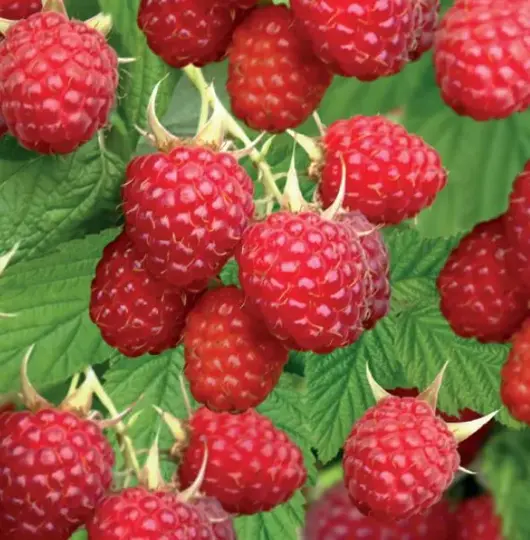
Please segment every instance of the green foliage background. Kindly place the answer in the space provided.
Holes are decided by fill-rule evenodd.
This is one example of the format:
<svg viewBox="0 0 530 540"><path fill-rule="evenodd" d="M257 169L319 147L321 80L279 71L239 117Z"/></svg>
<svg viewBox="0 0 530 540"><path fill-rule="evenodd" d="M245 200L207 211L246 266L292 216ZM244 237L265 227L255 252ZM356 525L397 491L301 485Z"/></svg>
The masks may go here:
<svg viewBox="0 0 530 540"><path fill-rule="evenodd" d="M316 456L320 467L335 459L354 422L373 402L364 376L367 361L383 386L426 386L447 360L451 360L440 399L440 408L451 414L466 406L485 414L503 406L499 397L499 372L509 347L502 345L483 345L456 337L439 312L435 279L451 249L474 224L504 212L513 179L530 157L530 112L502 121L479 123L458 116L443 104L434 81L431 53L396 76L369 84L336 78L319 111L324 123L358 114L386 114L401 109L401 121L410 130L422 136L439 151L450 174L448 185L433 205L410 224L385 231L392 258L392 310L390 316L351 347L326 356L293 353L280 385L259 409L297 441L304 450L312 484L317 481ZM113 15L115 27L110 40L122 57L135 57L137 62L121 67L120 102L104 135L104 144L94 140L70 156L39 156L21 149L10 136L0 140L0 252L21 241L21 249L0 283L0 311L17 313L16 317L2 321L0 329L0 392L17 389L19 363L30 344L37 343L29 374L36 386L50 395L60 397L72 376L90 364L96 366L119 409L143 396L140 406L146 408L132 430L137 448L148 447L159 425L149 405L156 404L182 417L186 413L177 378L184 363L181 349L158 356L129 361L105 345L87 313L91 277L104 246L116 235L120 224L119 191L127 162L136 154L149 151L133 126L145 126L145 107L153 86L166 75L157 107L165 123L176 135L188 135L194 132L200 102L190 83L176 70L169 69L149 51L135 21L139 0L67 1L70 14L87 19L101 9ZM481 459L481 478L492 490L503 518L506 539L530 539L530 524L525 517L530 505L530 491L526 488L530 475L530 432L511 419L504 408L497 419L504 427L490 443ZM298 493L289 503L267 514L237 519L237 529L241 540L279 539L294 540L304 520L303 497ZM269 156L275 170L285 172L292 152L292 139L279 135ZM224 100L225 64L219 64L204 70ZM222 274L226 283L237 282L237 269L232 264ZM300 129L304 134L317 135L312 120ZM309 197L314 186L306 181L304 188ZM299 151L300 168L307 165Z"/></svg>

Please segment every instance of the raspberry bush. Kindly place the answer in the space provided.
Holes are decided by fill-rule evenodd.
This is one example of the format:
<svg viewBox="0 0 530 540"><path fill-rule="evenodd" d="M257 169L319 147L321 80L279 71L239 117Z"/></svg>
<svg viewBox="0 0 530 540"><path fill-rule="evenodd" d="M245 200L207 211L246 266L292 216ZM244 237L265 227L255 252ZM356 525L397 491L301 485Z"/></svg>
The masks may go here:
<svg viewBox="0 0 530 540"><path fill-rule="evenodd" d="M0 540L183 538L258 540L418 539L481 538L524 540L530 539L530 411L528 338L530 313L529 253L530 207L530 5L527 0L164 0L0 0Z"/></svg>

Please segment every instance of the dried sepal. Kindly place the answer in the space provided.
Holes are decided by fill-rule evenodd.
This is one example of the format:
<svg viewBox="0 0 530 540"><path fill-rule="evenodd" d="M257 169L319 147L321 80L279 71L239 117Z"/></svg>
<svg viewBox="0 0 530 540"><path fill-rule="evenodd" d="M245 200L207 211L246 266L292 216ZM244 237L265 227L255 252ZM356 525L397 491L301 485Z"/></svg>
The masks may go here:
<svg viewBox="0 0 530 540"><path fill-rule="evenodd" d="M448 428L454 436L457 442L460 443L473 435L489 422L499 413L500 409L478 419L465 422L446 423Z"/></svg>
<svg viewBox="0 0 530 540"><path fill-rule="evenodd" d="M422 392L418 395L418 399L425 401L431 408L434 412L436 409L439 392L441 387L446 370L448 366L449 362L446 362L431 384Z"/></svg>
<svg viewBox="0 0 530 540"><path fill-rule="evenodd" d="M472 475L476 475L476 472L468 469L461 466L459 466L458 471L463 472L461 473Z"/></svg>
<svg viewBox="0 0 530 540"><path fill-rule="evenodd" d="M170 455L177 458L180 457L183 448L187 447L189 443L189 429L185 422L178 419L169 413L164 411L156 406L152 406L160 416L170 431L175 441L170 451Z"/></svg>
<svg viewBox="0 0 530 540"><path fill-rule="evenodd" d="M50 403L37 392L30 381L27 374L29 360L34 349L35 345L32 345L27 351L22 361L20 370L21 386L21 392L24 405L30 410L34 412L43 409L52 407L52 404Z"/></svg>
<svg viewBox="0 0 530 540"><path fill-rule="evenodd" d="M322 121L318 112L318 111L315 110L312 114L313 119L322 138L325 134L327 129L325 125Z"/></svg>
<svg viewBox="0 0 530 540"><path fill-rule="evenodd" d="M367 361L366 366L366 374L367 380L375 400L378 402L382 400L388 398L393 396L389 393L376 382L373 376L369 367L369 363Z"/></svg>
<svg viewBox="0 0 530 540"><path fill-rule="evenodd" d="M0 276L1 276L16 253L21 243L17 242L8 252L1 256L0 257Z"/></svg>
<svg viewBox="0 0 530 540"><path fill-rule="evenodd" d="M196 478L192 484L185 490L179 494L179 499L184 502L188 502L192 501L200 496L200 490L204 481L207 466L208 462L208 449L206 443L204 443L204 453L203 458L200 469Z"/></svg>
<svg viewBox="0 0 530 540"><path fill-rule="evenodd" d="M298 145L302 147L310 159L310 160L314 162L318 162L322 161L324 157L324 153L322 149L317 140L311 137L295 132L294 130L288 129L287 132L294 140Z"/></svg>
<svg viewBox="0 0 530 540"><path fill-rule="evenodd" d="M106 37L110 34L113 24L112 15L104 13L99 13L99 14L85 21L85 24L90 27L104 35Z"/></svg>
<svg viewBox="0 0 530 540"><path fill-rule="evenodd" d="M165 481L162 475L160 464L160 451L159 444L160 428L156 435L153 443L149 450L147 459L144 466L139 473L138 478L141 484L153 491L161 489L166 485Z"/></svg>
<svg viewBox="0 0 530 540"><path fill-rule="evenodd" d="M81 386L69 394L62 402L59 406L61 410L73 412L83 417L87 417L90 413L92 408L94 392L94 380L98 378L92 368L89 368L86 372L85 380Z"/></svg>
<svg viewBox="0 0 530 540"><path fill-rule="evenodd" d="M59 13L63 15L68 16L67 10L63 0L43 0L42 12L50 12Z"/></svg>
<svg viewBox="0 0 530 540"><path fill-rule="evenodd" d="M19 21L2 18L0 18L0 34L4 35L5 36L12 26L13 26Z"/></svg>
<svg viewBox="0 0 530 540"><path fill-rule="evenodd" d="M338 214L343 210L343 205L346 193L346 177L347 173L346 166L342 153L340 157L342 167L341 168L341 181L337 195L334 201L326 210L322 212L322 216L326 219L331 220L335 219Z"/></svg>
<svg viewBox="0 0 530 540"><path fill-rule="evenodd" d="M242 159L251 155L254 150L261 141L265 135L264 131L258 135L251 143L243 148L234 150L230 152L233 157L238 161ZM263 148L261 152L261 155L263 155Z"/></svg>
<svg viewBox="0 0 530 540"><path fill-rule="evenodd" d="M162 151L169 151L181 142L179 138L175 136L166 129L160 121L156 113L156 102L159 90L166 77L156 84L150 97L147 109L147 119L150 132L150 137L156 146Z"/></svg>
<svg viewBox="0 0 530 540"><path fill-rule="evenodd" d="M227 111L215 93L213 86L212 84L208 92L212 92L214 97L212 114L203 127L199 131L193 141L199 144L210 146L220 149L224 141L226 133L226 121Z"/></svg>
<svg viewBox="0 0 530 540"><path fill-rule="evenodd" d="M286 208L292 212L300 212L309 206L305 199L301 190L295 161L296 145L293 148L290 165L287 175L287 179L282 197L282 207Z"/></svg>

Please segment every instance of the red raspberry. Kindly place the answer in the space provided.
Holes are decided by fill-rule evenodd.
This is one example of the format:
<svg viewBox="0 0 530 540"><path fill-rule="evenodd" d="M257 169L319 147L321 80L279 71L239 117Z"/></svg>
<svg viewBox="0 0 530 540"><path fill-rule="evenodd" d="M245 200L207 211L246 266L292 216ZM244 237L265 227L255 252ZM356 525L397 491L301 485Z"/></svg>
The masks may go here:
<svg viewBox="0 0 530 540"><path fill-rule="evenodd" d="M441 499L442 495L451 483L460 463L456 440L445 424L424 401L413 398L387 397L368 410L354 425L345 445L343 461L345 481L351 499L363 513L388 522L406 519L423 512Z"/></svg>
<svg viewBox="0 0 530 540"><path fill-rule="evenodd" d="M0 414L4 412L8 412L13 411L15 410L15 406L11 403L5 403L2 405L0 405Z"/></svg>
<svg viewBox="0 0 530 540"><path fill-rule="evenodd" d="M122 191L127 233L140 251L147 254L146 267L152 274L180 287L186 287L192 283L216 276L232 255L254 211L252 180L234 158L229 154L198 146L178 146L169 153L160 152L133 158L126 171L127 180Z"/></svg>
<svg viewBox="0 0 530 540"><path fill-rule="evenodd" d="M415 0L418 19L417 24L417 28L413 46L408 52L412 61L420 60L424 53L431 49L433 45L435 37L435 32L438 26L438 18L441 5L439 0Z"/></svg>
<svg viewBox="0 0 530 540"><path fill-rule="evenodd" d="M358 0L354 3L350 0L291 0L291 6L297 19L311 40L315 54L337 74L350 77L355 77L362 81L371 81L380 77L392 75L400 71L408 61L408 50L414 30L413 4L408 0L391 0L376 3L372 0Z"/></svg>
<svg viewBox="0 0 530 540"><path fill-rule="evenodd" d="M425 513L391 525L380 523L371 517L363 515L350 501L348 493L343 484L338 484L327 490L318 501L311 505L306 516L306 524L303 540L419 540L423 539L436 540L450 540L452 517L448 503L444 500L428 509Z"/></svg>
<svg viewBox="0 0 530 540"><path fill-rule="evenodd" d="M396 224L415 215L432 204L436 196L445 187L447 175L437 151L418 136L407 132L405 128L381 116L356 116L346 120L339 120L329 126L323 141L325 155L323 163L316 166L316 174L320 174L319 194L326 207L332 204L338 193L342 177L342 157L346 165L346 195L343 207L349 210L359 210L373 223Z"/></svg>
<svg viewBox="0 0 530 540"><path fill-rule="evenodd" d="M99 501L111 484L114 455L111 447L98 426L92 421L80 418L73 414L55 409L44 409L34 413L28 411L1 413L0 418L0 526L3 540L67 540L75 530L88 519Z"/></svg>
<svg viewBox="0 0 530 540"><path fill-rule="evenodd" d="M513 417L518 420L526 423L530 425L530 319L527 319L519 332L515 334L511 351L501 371L501 397L503 402Z"/></svg>
<svg viewBox="0 0 530 540"><path fill-rule="evenodd" d="M528 312L528 302L519 284L513 280L507 269L507 255L510 250L504 234L502 219L498 218L478 225L464 237L450 255L437 280L437 286L441 296L440 309L455 333L460 336L468 338L473 337L482 342L503 342L510 339L514 332L518 330Z"/></svg>
<svg viewBox="0 0 530 540"><path fill-rule="evenodd" d="M204 517L204 520L211 524L214 534L211 540L236 540L236 536L233 524L233 521L229 514L224 510L217 499L210 497L201 497L195 503L195 507L201 511Z"/></svg>
<svg viewBox="0 0 530 540"><path fill-rule="evenodd" d="M7 126L6 126L4 118L0 115L0 137L1 137L7 133ZM0 105L0 109L1 111L1 107Z"/></svg>
<svg viewBox="0 0 530 540"><path fill-rule="evenodd" d="M258 0L219 0L219 5L226 5L227 7L239 9L243 10L247 10L254 7L258 2Z"/></svg>
<svg viewBox="0 0 530 540"><path fill-rule="evenodd" d="M150 49L172 67L181 68L189 64L193 64L199 67L222 60L225 55L230 42L233 31L240 18L238 12L230 7L215 0L141 0L137 19L138 25L147 38L147 43Z"/></svg>
<svg viewBox="0 0 530 540"><path fill-rule="evenodd" d="M478 497L466 500L459 505L455 514L456 523L454 540L503 540L501 518L495 513L494 502L492 498L489 494L485 494Z"/></svg>
<svg viewBox="0 0 530 540"><path fill-rule="evenodd" d="M173 289L164 282L153 277L145 270L144 261L145 257L139 254L125 234L121 233L117 238L105 247L102 257L96 268L96 274L92 284L90 307L90 319L99 327L104 340L123 354L130 357L137 357L147 353L157 354L174 347L180 342L186 316L195 299L195 295L181 290Z"/></svg>
<svg viewBox="0 0 530 540"><path fill-rule="evenodd" d="M462 467L466 467L472 463L484 445L487 438L491 432L495 423L491 421L458 445L458 451L460 455L460 463ZM480 418L482 415L468 408L460 410L458 416L449 415L439 410L435 412L447 423L452 422L466 422ZM417 397L420 393L417 388L397 388L390 391L393 395L400 397Z"/></svg>
<svg viewBox="0 0 530 540"><path fill-rule="evenodd" d="M185 374L190 383L191 393L196 400L213 410L236 412L255 407L265 400L279 380L288 358L288 352L280 341L271 336L260 320L255 318L245 307L245 298L243 292L235 287L222 287L206 293L189 314L184 334L185 358Z"/></svg>
<svg viewBox="0 0 530 540"><path fill-rule="evenodd" d="M265 220L253 224L246 232L236 254L241 285L249 301L261 315L273 335L284 341L289 348L325 353L354 343L362 333L362 320L365 310L365 291L364 278L366 271L361 244L344 224L328 220L311 211L295 214L285 211L269 215Z"/></svg>
<svg viewBox="0 0 530 540"><path fill-rule="evenodd" d="M29 17L29 16L42 10L42 0L0 0L0 17L11 20L18 20Z"/></svg>
<svg viewBox="0 0 530 540"><path fill-rule="evenodd" d="M530 159L515 180L510 197L509 207L504 217L504 228L508 241L513 249L511 249L507 260L510 270L513 271L526 290L530 293L530 221L529 217L530 209Z"/></svg>
<svg viewBox="0 0 530 540"><path fill-rule="evenodd" d="M282 132L289 128L293 128L305 121L318 106L331 82L332 74L312 53L310 47L295 31L292 11L284 5L259 7L255 9L235 31L229 53L229 75L227 85L233 113L253 129L274 132Z"/></svg>
<svg viewBox="0 0 530 540"><path fill-rule="evenodd" d="M204 444L208 446L208 462L204 481L201 489L208 496L217 498L227 512L245 515L268 511L289 500L306 481L307 474L300 449L292 442L284 432L276 428L270 420L251 409L241 414L215 413L204 407L195 412L190 421L191 434L189 445L182 457L178 474L182 488L190 486L198 475L204 456Z"/></svg>
<svg viewBox="0 0 530 540"><path fill-rule="evenodd" d="M35 14L17 23L7 32L6 39L0 43L0 96L1 112L9 130L25 148L45 154L63 154L72 152L93 137L98 130L106 125L114 103L118 81L117 54L107 43L103 34L81 22L68 20L64 15L52 12Z"/></svg>
<svg viewBox="0 0 530 540"><path fill-rule="evenodd" d="M364 251L365 265L369 270L365 274L366 310L363 325L365 329L372 329L378 321L387 315L390 307L390 298L391 292L389 278L390 264L388 251L382 233L359 212L349 212L340 217L341 221L351 227L353 233L359 240Z"/></svg>
<svg viewBox="0 0 530 540"><path fill-rule="evenodd" d="M87 525L87 529L90 540L120 540L124 539L159 540L179 540L183 539L212 540L216 538L211 525L205 518L199 509L190 504L179 501L178 495L169 491L150 491L143 487L132 487L117 493L108 495L98 506L94 515Z"/></svg>
<svg viewBox="0 0 530 540"><path fill-rule="evenodd" d="M530 5L527 1L479 0L457 0L442 19L435 41L434 60L437 82L440 87L444 101L460 115L469 116L478 121L505 118L517 112L522 112L530 106L530 40L528 30L530 26Z"/></svg>

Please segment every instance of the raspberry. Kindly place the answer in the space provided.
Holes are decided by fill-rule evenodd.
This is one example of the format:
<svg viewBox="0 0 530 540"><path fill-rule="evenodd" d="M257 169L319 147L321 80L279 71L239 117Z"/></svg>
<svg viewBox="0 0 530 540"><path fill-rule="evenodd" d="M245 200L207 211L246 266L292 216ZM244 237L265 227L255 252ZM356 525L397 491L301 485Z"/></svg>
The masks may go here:
<svg viewBox="0 0 530 540"><path fill-rule="evenodd" d="M513 417L530 425L530 319L527 319L518 333L514 335L512 348L506 362L501 371L501 397L503 402Z"/></svg>
<svg viewBox="0 0 530 540"><path fill-rule="evenodd" d="M248 300L261 315L271 333L279 339L283 340L288 348L325 353L354 343L362 333L362 318L365 312L365 292L364 277L367 271L360 242L352 235L350 229L343 224L328 220L312 212L293 213L282 211L270 215L264 220L253 224L246 232L236 253L240 282Z"/></svg>
<svg viewBox="0 0 530 540"><path fill-rule="evenodd" d="M404 67L408 60L408 50L415 29L414 25L413 6L410 0L391 0L376 3L372 0L358 0L353 3L349 0L291 0L291 6L300 25L311 40L315 54L337 74L356 78L362 81L372 81L380 77L396 74Z"/></svg>
<svg viewBox="0 0 530 540"><path fill-rule="evenodd" d="M127 233L141 252L146 253L146 268L154 275L178 287L187 287L191 283L215 277L232 255L254 211L252 180L232 155L199 146L178 146L169 153L160 152L134 158L129 164L126 174L127 179L122 191Z"/></svg>
<svg viewBox="0 0 530 540"><path fill-rule="evenodd" d="M205 521L211 523L214 535L213 534L212 540L236 540L236 536L233 524L233 520L227 512L225 512L220 503L215 498L209 497L202 497L196 501L195 506L202 512Z"/></svg>
<svg viewBox="0 0 530 540"><path fill-rule="evenodd" d="M494 507L494 502L492 498L489 494L485 494L478 497L466 500L458 506L455 516L456 523L454 540L503 540L502 529L502 523L500 517L496 515Z"/></svg>
<svg viewBox="0 0 530 540"><path fill-rule="evenodd" d="M148 47L171 67L182 68L189 64L201 67L207 64L222 60L230 43L232 33L239 19L239 13L223 3L213 0L141 0L137 19L138 25L146 37Z"/></svg>
<svg viewBox="0 0 530 540"><path fill-rule="evenodd" d="M451 483L460 461L457 449L457 441L444 422L434 412L426 402L413 398L387 397L369 409L354 425L345 445L343 461L345 481L351 499L364 514L389 522L407 519L423 512L439 501Z"/></svg>
<svg viewBox="0 0 530 540"><path fill-rule="evenodd" d="M505 118L517 112L522 112L530 106L530 41L528 37L528 29L530 25L530 5L525 1L513 0L509 2L501 0L457 0L442 19L436 37L434 49L434 60L437 82L441 89L442 99L460 115L469 116L478 121Z"/></svg>
<svg viewBox="0 0 530 540"><path fill-rule="evenodd" d="M528 217L530 210L530 159L525 165L523 170L517 177L514 182L511 193L509 207L504 217L504 228L506 236L512 248L509 252L507 261L510 269L521 282L525 289L530 293L530 221Z"/></svg>
<svg viewBox="0 0 530 540"><path fill-rule="evenodd" d="M473 337L482 342L503 342L510 339L512 335L520 326L528 312L528 302L519 284L513 280L507 269L507 258L510 248L504 235L502 219L498 218L477 225L460 243L451 253L437 280L437 286L441 296L440 309L455 333L460 336L468 338Z"/></svg>
<svg viewBox="0 0 530 540"><path fill-rule="evenodd" d="M258 0L219 0L219 5L226 5L227 7L239 9L243 10L247 10L255 6L258 2Z"/></svg>
<svg viewBox="0 0 530 540"><path fill-rule="evenodd" d="M222 287L206 293L190 313L188 317L184 334L185 358L185 374L190 383L191 393L196 400L213 410L236 412L255 407L265 400L279 380L288 358L288 352L278 340L271 336L260 320L255 318L244 306L245 300L244 293L235 287Z"/></svg>
<svg viewBox="0 0 530 540"><path fill-rule="evenodd" d="M150 491L143 487L133 487L107 496L98 506L94 515L87 525L88 536L92 540L120 540L125 539L158 540L178 540L183 539L212 540L216 538L211 526L198 508L180 501L175 493L166 490L162 491Z"/></svg>
<svg viewBox="0 0 530 540"><path fill-rule="evenodd" d="M423 209L431 205L437 195L445 186L447 177L438 152L420 137L409 133L401 126L381 116L356 116L346 120L338 120L328 127L323 143L325 156L323 162L316 166L316 174L320 174L319 194L326 207L332 204L338 193L342 177L342 157L346 165L346 195L343 207L349 210L360 210L372 223L395 224L415 216Z"/></svg>
<svg viewBox="0 0 530 540"><path fill-rule="evenodd" d="M418 15L418 24L413 46L409 51L411 61L416 61L420 59L424 53L431 49L433 45L435 36L435 32L438 26L438 19L440 8L440 0L416 0L416 8Z"/></svg>
<svg viewBox="0 0 530 540"><path fill-rule="evenodd" d="M229 75L227 85L233 113L253 129L274 132L282 132L289 128L293 128L305 121L318 106L331 82L332 74L312 53L310 47L295 31L292 11L284 5L262 7L255 9L235 31L229 53Z"/></svg>
<svg viewBox="0 0 530 540"><path fill-rule="evenodd" d="M17 23L7 32L6 39L0 43L0 96L1 112L10 131L24 147L45 154L64 154L72 152L93 137L98 130L106 125L114 103L118 81L117 54L106 42L103 34L78 21L70 21L62 14L51 12L35 14Z"/></svg>
<svg viewBox="0 0 530 540"><path fill-rule="evenodd" d="M190 421L191 434L189 445L182 457L178 474L182 488L190 486L198 475L204 455L204 445L208 446L208 462L204 481L201 490L208 496L217 498L227 512L245 515L268 511L289 500L306 481L307 474L300 449L292 442L284 432L276 428L270 420L251 409L241 414L215 413L204 407L195 412Z"/></svg>
<svg viewBox="0 0 530 540"><path fill-rule="evenodd" d="M430 508L424 513L394 524L383 524L368 516L363 515L350 501L348 493L343 484L337 484L326 491L317 502L311 505L306 516L306 523L303 540L419 540L423 539L436 540L449 540L452 529L452 516L448 502L443 500Z"/></svg>
<svg viewBox="0 0 530 540"><path fill-rule="evenodd" d="M389 278L390 263L388 250L384 242L382 233L369 222L361 212L351 212L342 215L340 218L343 223L347 223L352 229L352 233L358 238L364 251L365 263L369 271L365 273L366 309L363 325L365 329L372 329L378 321L387 315L390 307L390 296L391 292Z"/></svg>
<svg viewBox="0 0 530 540"><path fill-rule="evenodd" d="M7 133L7 126L6 126L4 118L0 115L0 137L1 137ZM0 108L1 110L1 105Z"/></svg>
<svg viewBox="0 0 530 540"><path fill-rule="evenodd" d="M491 432L495 423L491 421L458 445L458 452L460 455L460 463L462 467L466 467L472 463L484 445L485 441ZM436 412L446 423L453 422L465 422L474 420L480 418L482 415L468 408L460 410L458 416L453 416L438 410ZM392 394L399 397L417 397L419 393L417 388L398 388L391 390Z"/></svg>
<svg viewBox="0 0 530 540"><path fill-rule="evenodd" d="M144 261L145 257L139 254L125 234L121 233L117 238L105 247L102 257L96 268L96 274L92 284L90 307L90 318L99 328L105 341L128 357L137 357L146 353L157 354L174 347L180 342L186 316L195 299L195 295L182 290L173 289L164 282L153 277L145 270Z"/></svg>
<svg viewBox="0 0 530 540"><path fill-rule="evenodd" d="M11 20L17 20L29 17L29 16L42 10L42 0L0 0L0 17Z"/></svg>
<svg viewBox="0 0 530 540"><path fill-rule="evenodd" d="M98 426L93 422L64 411L46 408L34 413L28 411L0 413L0 528L3 540L67 540L75 530L89 518L100 499L111 485L114 456L112 449Z"/></svg>

